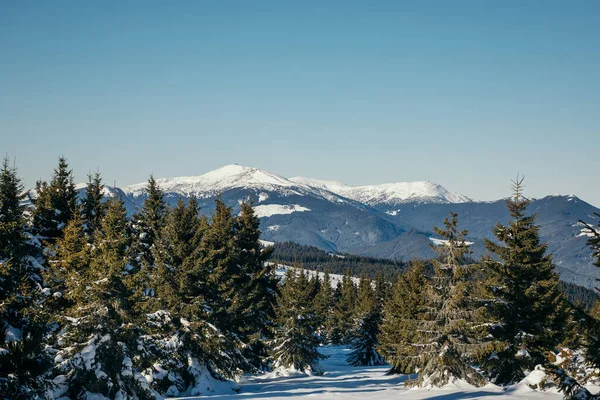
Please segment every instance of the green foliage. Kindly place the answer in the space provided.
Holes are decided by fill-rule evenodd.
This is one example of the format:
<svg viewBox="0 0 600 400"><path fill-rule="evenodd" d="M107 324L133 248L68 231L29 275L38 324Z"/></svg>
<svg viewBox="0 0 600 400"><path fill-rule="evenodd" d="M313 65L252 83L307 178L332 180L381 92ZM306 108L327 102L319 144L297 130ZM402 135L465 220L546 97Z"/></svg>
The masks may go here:
<svg viewBox="0 0 600 400"><path fill-rule="evenodd" d="M278 296L277 319L276 317L277 326L274 330L274 337L271 348L271 355L276 367L292 368L300 372L310 371L314 373L322 371L318 365L319 360L327 358L317 350L320 340L316 332L318 325L318 319L315 314L312 303L312 299L309 294L309 281L305 273L300 273L294 268L290 268L286 274L285 281Z"/></svg>
<svg viewBox="0 0 600 400"><path fill-rule="evenodd" d="M426 310L427 305L425 267L423 262L414 262L404 275L398 275L391 288L391 292L384 303L383 318L379 337L380 345L379 350L391 367L389 374L410 374L414 373L423 366L423 359L420 347L416 346L418 339L416 333L419 322Z"/></svg>
<svg viewBox="0 0 600 400"><path fill-rule="evenodd" d="M82 218L85 225L85 231L88 236L91 236L95 231L99 229L101 221L106 212L106 205L103 200L104 195L103 191L105 186L103 185L100 173L98 172L92 174L88 174L88 182L86 187L85 196L82 201L81 207L82 213Z"/></svg>
<svg viewBox="0 0 600 400"><path fill-rule="evenodd" d="M380 365L384 364L383 357L378 353L377 348L379 346L378 337L380 332L382 304L378 296L373 287L370 279L363 277L360 281L358 292L358 297L355 309L354 326L352 331L353 337L351 344L352 350L347 359L348 364L356 366L365 366Z"/></svg>
<svg viewBox="0 0 600 400"><path fill-rule="evenodd" d="M540 242L538 228L535 224L535 216L525 214L529 202L522 194L522 179L515 182L514 196L506 202L512 219L508 226L498 224L494 230L497 242L485 240L486 248L495 256L485 259L484 263L494 275L494 281L490 286L495 298L489 309L488 322L493 323L491 333L495 339L482 358L481 366L486 370L493 382L500 384L507 384L520 381L524 376L525 371L530 371L537 365L545 362L547 353L560 343L564 334L564 323L566 319L564 298L561 292L558 276L555 272L550 254L546 254L547 245Z"/></svg>
<svg viewBox="0 0 600 400"><path fill-rule="evenodd" d="M73 179L72 170L69 170L68 163L64 157L60 157L58 166L55 170L50 182L38 181L35 188L36 196L31 200L34 205L33 214L33 222L34 232L52 244L56 239L62 235L62 231L75 212L77 212L77 195Z"/></svg>
<svg viewBox="0 0 600 400"><path fill-rule="evenodd" d="M39 288L40 278L37 270L32 264L34 249L28 245L21 201L23 197L23 186L14 167L10 167L8 159L5 159L0 172L0 383L6 390L9 397L14 398L25 397L34 398L42 394L48 383L44 376L49 366L49 357L42 340L47 331Z"/></svg>
<svg viewBox="0 0 600 400"><path fill-rule="evenodd" d="M347 272L337 286L334 297L335 299L331 324L328 334L328 338L333 345L350 344L353 339L352 331L353 325L353 318L357 297L357 289L348 270Z"/></svg>
<svg viewBox="0 0 600 400"><path fill-rule="evenodd" d="M378 273L382 273L386 278L392 278L397 274L402 272L407 268L407 263L396 260L382 259L345 254L333 254L314 247L301 245L291 242L281 242L273 244L273 252L270 258L274 262L289 265L296 263L301 264L303 268L323 272L342 275L349 271L354 276L365 276L374 279Z"/></svg>
<svg viewBox="0 0 600 400"><path fill-rule="evenodd" d="M442 386L454 378L462 379L475 386L483 386L486 382L471 365L477 353L482 347L482 338L486 333L481 329L483 322L478 315L481 311L481 298L475 289L478 283L475 279L478 265L468 264L465 259L470 252L469 244L466 240L467 230L458 230L458 221L457 214L451 213L449 218L445 219L443 229L433 228L444 242L439 245L431 245L439 257L433 260L434 272L431 283L428 287L426 312L422 315L417 327L418 339L424 366L419 371L419 378L416 384Z"/></svg>

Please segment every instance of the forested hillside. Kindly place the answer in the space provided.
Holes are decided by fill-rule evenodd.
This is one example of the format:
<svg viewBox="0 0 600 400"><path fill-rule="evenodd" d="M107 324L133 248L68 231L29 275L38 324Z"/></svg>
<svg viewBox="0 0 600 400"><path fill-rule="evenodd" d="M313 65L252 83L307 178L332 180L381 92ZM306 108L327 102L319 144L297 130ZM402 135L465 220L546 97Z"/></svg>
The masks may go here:
<svg viewBox="0 0 600 400"><path fill-rule="evenodd" d="M442 387L457 379L479 388L490 383L509 387L534 374L543 374L537 389L556 388L581 400L594 398L585 385L598 377L593 368L600 367L599 304L589 290L561 283L546 244L541 240L535 214L528 213L529 200L522 195L522 181L515 182L514 195L505 203L512 219L494 228L495 240L484 242L490 256L475 258L458 214L452 212L433 229L439 239L430 245L437 257L424 261L399 262L325 252L287 242L266 247L260 239L259 218L251 202L243 202L238 213L217 198L211 216L200 215L195 198L169 205L152 175L145 186L143 207L129 217L120 196L106 196L100 173L90 174L85 193L77 192L67 160L62 157L48 181L39 181L33 194L25 191L15 166L6 158L0 169L0 392L5 398L52 399L149 399L239 392L236 378L269 370L276 376L323 374L321 345L343 345L350 348L346 361L351 366L391 365L388 374L418 374L409 384L422 387ZM600 268L600 234L594 225L581 221L589 235L589 251ZM275 271L277 262L293 265L280 280ZM329 273L345 273L333 286ZM324 271L323 275L306 273L306 269Z"/></svg>

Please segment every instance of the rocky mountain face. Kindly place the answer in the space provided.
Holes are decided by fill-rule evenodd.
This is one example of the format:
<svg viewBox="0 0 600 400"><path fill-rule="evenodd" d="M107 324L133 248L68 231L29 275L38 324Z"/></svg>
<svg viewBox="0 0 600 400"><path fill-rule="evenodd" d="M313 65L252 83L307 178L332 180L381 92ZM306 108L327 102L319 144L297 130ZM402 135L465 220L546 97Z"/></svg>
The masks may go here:
<svg viewBox="0 0 600 400"><path fill-rule="evenodd" d="M469 230L468 240L473 242L474 257L484 256L483 237L492 238L492 228L495 224L508 222L509 216L504 201L488 202L476 202L463 195L449 191L437 184L429 182L404 182L379 185L352 187L339 182L323 181L305 178L287 178L260 169L230 165L200 176L157 179L158 184L165 191L167 203L174 204L180 198L196 197L202 207L201 212L210 215L214 207L214 199L220 196L236 212L241 202L249 199L253 201L256 213L260 216L264 241L291 241L320 248L332 252L345 252L376 257L409 260L415 258L425 258L434 255L429 244L436 243L433 226L440 226L450 211L459 213L460 226ZM583 220L596 224L594 212L600 212L597 208L574 196L550 196L532 201L529 211L536 214L542 239L547 242L562 279L592 288L596 277L600 277L600 271L592 265L591 252L586 246L587 236L578 221ZM116 188L107 189L107 194L122 196L130 213L140 207L145 197L144 190L145 182L120 189Z"/></svg>

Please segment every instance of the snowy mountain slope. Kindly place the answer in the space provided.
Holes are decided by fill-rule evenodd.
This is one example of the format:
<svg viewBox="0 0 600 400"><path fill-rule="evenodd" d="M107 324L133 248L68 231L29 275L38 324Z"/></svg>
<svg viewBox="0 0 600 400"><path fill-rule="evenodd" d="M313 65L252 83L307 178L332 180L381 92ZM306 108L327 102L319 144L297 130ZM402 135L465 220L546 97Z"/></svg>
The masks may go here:
<svg viewBox="0 0 600 400"><path fill-rule="evenodd" d="M203 214L212 215L215 199L219 197L237 213L241 202L251 199L261 221L262 239L275 242L290 241L334 252L344 252L375 257L408 260L415 258L428 258L434 255L431 246L434 226L441 226L449 212L458 212L460 226L469 230L468 240L473 243L474 257L486 254L482 238L493 238L492 229L497 222L508 223L509 217L504 201L488 202L475 202L462 195L450 192L438 185L428 182L419 182L353 187L334 181L321 181L303 178L290 179L256 168L230 165L200 176L157 179L158 184L164 190L167 203L174 205L178 200L196 196ZM593 214L600 210L573 196L549 196L543 199L534 200L530 206L530 212L537 213L541 237L548 245L563 280L590 287L594 285L594 279L600 276L600 270L592 265L591 253L586 244L588 236L583 234L578 221L582 219L593 224L597 222ZM107 196L121 196L130 214L141 207L145 198L144 189L146 182L124 188L106 188Z"/></svg>
<svg viewBox="0 0 600 400"><path fill-rule="evenodd" d="M243 189L256 192L259 203L268 198L268 192L276 192L282 196L312 196L322 198L332 202L343 203L350 202L341 196L324 189L314 187L292 181L282 176L259 169L232 164L220 168L199 176L176 177L156 179L157 183L162 190L171 195L175 194L187 197L194 196L200 199L211 198L233 189ZM146 182L127 186L123 189L126 194L135 197L143 196Z"/></svg>
<svg viewBox="0 0 600 400"><path fill-rule="evenodd" d="M461 194L449 191L437 184L427 181L405 182L390 183L377 185L357 186L349 186L337 181L326 181L300 177L296 177L289 180L317 188L325 189L337 194L360 202L371 206L380 205L392 206L402 204L414 202L453 203L458 203L471 202L471 199Z"/></svg>

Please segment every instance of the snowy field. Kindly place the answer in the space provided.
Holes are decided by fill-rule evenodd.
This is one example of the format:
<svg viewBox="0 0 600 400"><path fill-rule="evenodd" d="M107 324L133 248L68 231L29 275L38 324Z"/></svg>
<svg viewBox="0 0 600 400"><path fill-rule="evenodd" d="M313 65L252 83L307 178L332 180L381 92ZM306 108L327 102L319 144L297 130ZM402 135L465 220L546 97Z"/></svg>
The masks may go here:
<svg viewBox="0 0 600 400"><path fill-rule="evenodd" d="M509 388L505 391L494 385L478 388L459 383L440 389L429 390L425 389L405 389L406 376L385 376L388 367L356 367L348 366L345 360L350 349L343 347L326 346L320 350L331 357L323 361L322 365L326 372L323 376L308 376L274 377L267 375L253 377L240 383L241 392L237 394L217 394L206 397L191 397L186 399L208 398L213 399L274 399L359 399L368 400L401 399L409 400L424 399L444 400L467 399L525 399L530 400L541 399L558 400L563 396L556 392L538 392L529 388L523 383Z"/></svg>

